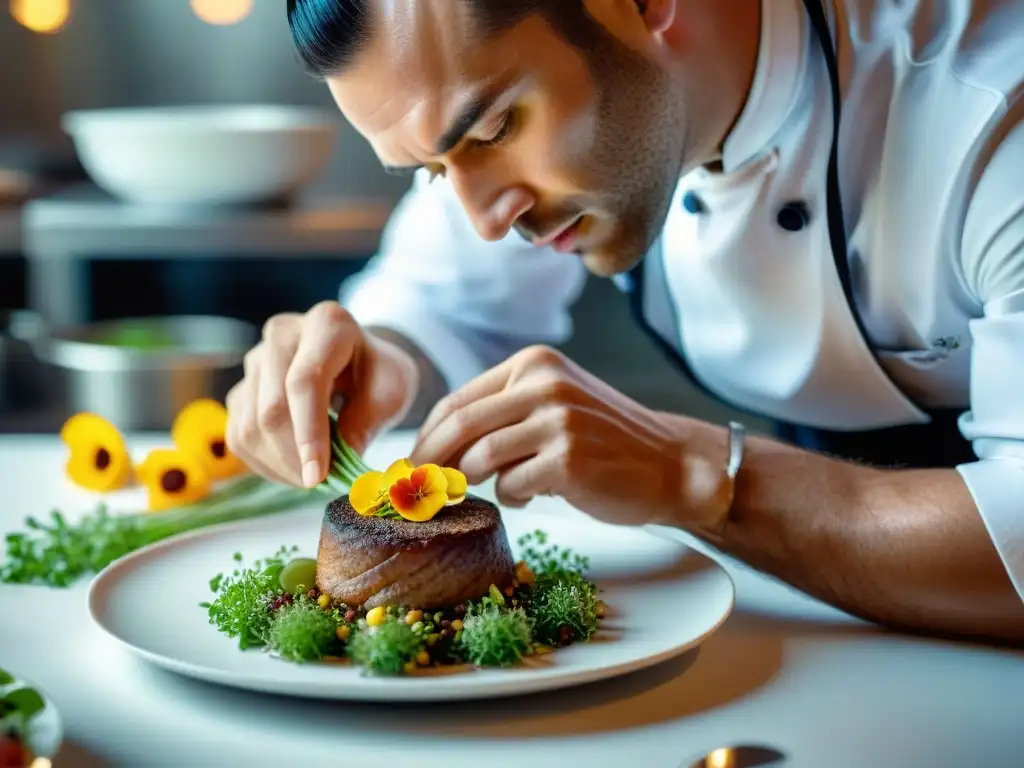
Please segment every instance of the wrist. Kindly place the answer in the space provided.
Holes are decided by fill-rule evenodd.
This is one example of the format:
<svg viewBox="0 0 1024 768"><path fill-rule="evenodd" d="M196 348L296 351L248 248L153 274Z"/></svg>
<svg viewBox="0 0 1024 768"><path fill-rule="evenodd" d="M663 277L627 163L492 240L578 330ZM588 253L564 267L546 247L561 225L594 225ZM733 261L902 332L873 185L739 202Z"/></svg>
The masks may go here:
<svg viewBox="0 0 1024 768"><path fill-rule="evenodd" d="M720 538L728 522L735 495L735 482L744 435L742 425L734 424L733 428L698 422L676 456L677 478L673 525L712 542Z"/></svg>

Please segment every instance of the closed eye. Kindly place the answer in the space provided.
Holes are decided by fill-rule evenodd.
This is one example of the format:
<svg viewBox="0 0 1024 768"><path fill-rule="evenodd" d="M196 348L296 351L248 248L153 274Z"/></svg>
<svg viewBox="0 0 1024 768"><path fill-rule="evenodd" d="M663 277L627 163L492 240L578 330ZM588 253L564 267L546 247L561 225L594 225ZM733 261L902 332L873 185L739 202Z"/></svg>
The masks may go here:
<svg viewBox="0 0 1024 768"><path fill-rule="evenodd" d="M493 147L501 144L508 140L512 135L517 124L517 112L513 109L509 109L503 116L501 123L493 136L487 139L474 139L473 144L478 147Z"/></svg>

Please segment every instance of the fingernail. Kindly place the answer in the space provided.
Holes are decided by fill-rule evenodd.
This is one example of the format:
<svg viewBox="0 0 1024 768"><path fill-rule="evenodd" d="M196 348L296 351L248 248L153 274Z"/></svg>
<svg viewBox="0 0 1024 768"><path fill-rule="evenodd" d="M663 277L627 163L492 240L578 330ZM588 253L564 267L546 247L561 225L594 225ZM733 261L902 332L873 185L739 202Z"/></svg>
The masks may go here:
<svg viewBox="0 0 1024 768"><path fill-rule="evenodd" d="M320 480L320 469L317 461L311 460L304 463L302 470L302 474L303 482L306 487L314 487Z"/></svg>

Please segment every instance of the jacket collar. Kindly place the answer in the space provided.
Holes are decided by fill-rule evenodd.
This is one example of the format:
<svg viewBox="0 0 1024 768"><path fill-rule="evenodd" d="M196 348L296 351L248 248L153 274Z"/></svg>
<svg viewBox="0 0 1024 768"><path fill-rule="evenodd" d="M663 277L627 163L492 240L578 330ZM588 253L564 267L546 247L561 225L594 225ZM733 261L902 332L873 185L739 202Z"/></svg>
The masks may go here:
<svg viewBox="0 0 1024 768"><path fill-rule="evenodd" d="M759 50L754 77L748 98L738 120L723 145L721 160L725 173L732 172L768 150L799 99L808 60L810 25L803 0L762 0L762 18Z"/></svg>

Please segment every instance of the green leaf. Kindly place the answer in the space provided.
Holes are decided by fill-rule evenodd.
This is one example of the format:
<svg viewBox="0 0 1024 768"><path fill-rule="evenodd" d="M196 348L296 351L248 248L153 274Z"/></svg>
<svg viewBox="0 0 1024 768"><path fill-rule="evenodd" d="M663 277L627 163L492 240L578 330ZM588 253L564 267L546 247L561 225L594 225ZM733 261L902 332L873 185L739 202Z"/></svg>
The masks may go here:
<svg viewBox="0 0 1024 768"><path fill-rule="evenodd" d="M20 688L7 693L4 698L4 701L13 706L21 713L26 721L45 708L45 702L41 695L35 690L31 688Z"/></svg>
<svg viewBox="0 0 1024 768"><path fill-rule="evenodd" d="M0 685L8 685L16 681L9 673L2 669L0 669Z"/></svg>

